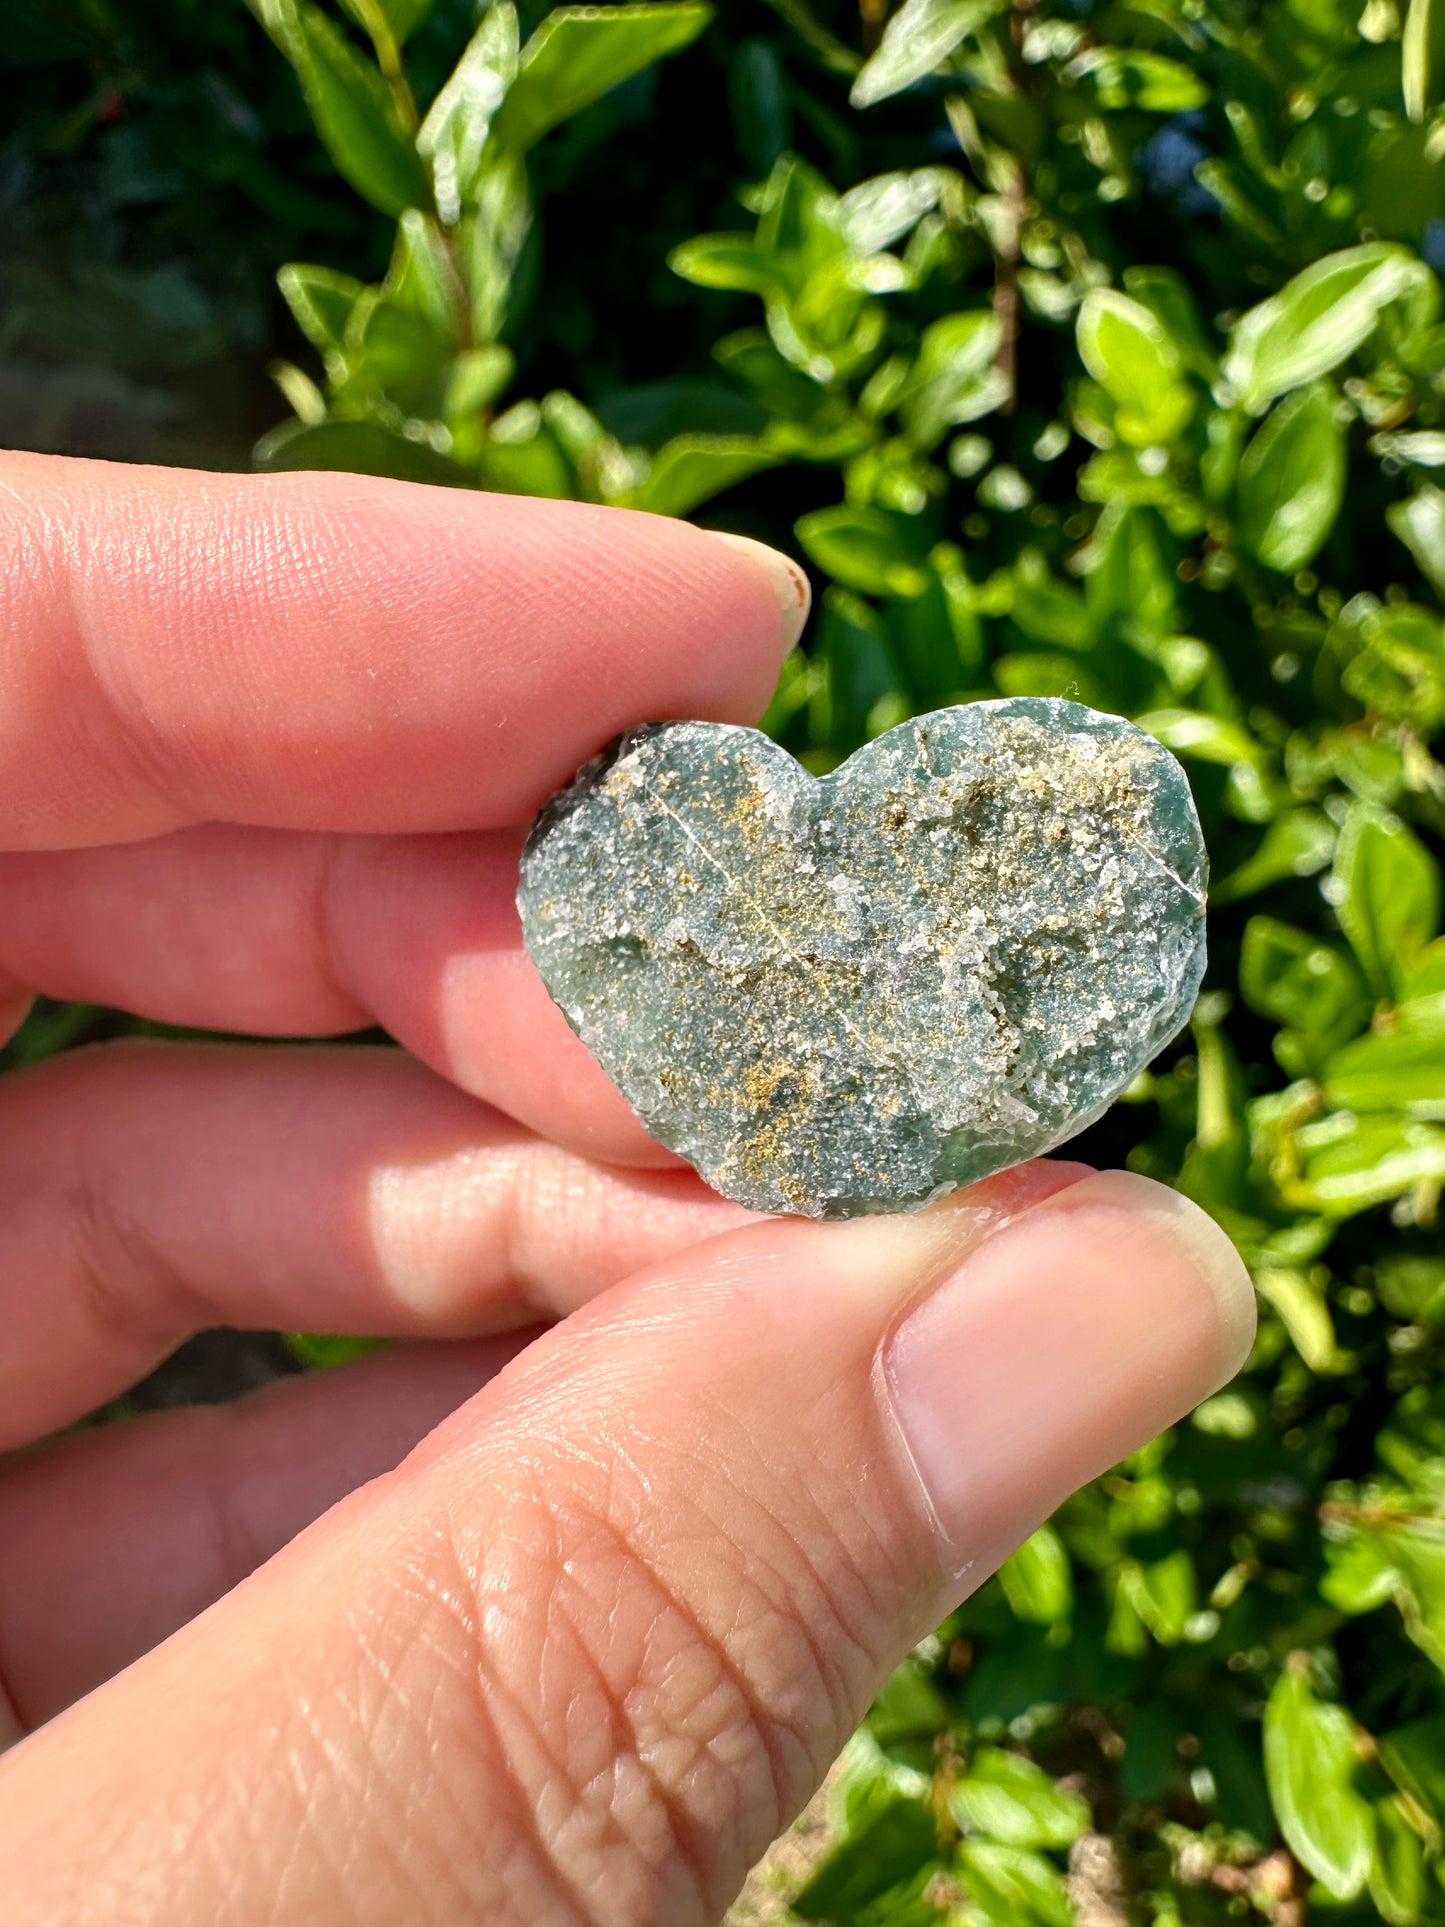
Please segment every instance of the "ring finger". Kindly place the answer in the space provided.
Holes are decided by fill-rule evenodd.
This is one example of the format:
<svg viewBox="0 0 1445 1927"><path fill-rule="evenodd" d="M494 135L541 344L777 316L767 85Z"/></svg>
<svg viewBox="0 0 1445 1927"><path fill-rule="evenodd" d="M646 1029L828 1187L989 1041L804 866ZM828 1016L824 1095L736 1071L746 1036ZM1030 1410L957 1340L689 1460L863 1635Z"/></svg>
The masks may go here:
<svg viewBox="0 0 1445 1927"><path fill-rule="evenodd" d="M630 1272L747 1218L689 1173L611 1170L549 1144L398 1052L362 1047L167 1045L134 1042L75 1052L0 1082L0 1322L0 1449L68 1422L136 1380L192 1331L220 1324L427 1337L474 1336L565 1313Z"/></svg>

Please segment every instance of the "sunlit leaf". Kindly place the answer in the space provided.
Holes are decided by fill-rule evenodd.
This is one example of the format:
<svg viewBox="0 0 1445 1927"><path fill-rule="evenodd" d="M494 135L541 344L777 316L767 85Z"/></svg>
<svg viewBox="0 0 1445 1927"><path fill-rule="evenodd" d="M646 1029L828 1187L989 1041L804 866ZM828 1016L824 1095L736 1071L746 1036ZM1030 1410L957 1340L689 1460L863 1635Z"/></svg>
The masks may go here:
<svg viewBox="0 0 1445 1927"><path fill-rule="evenodd" d="M1445 7L1440 0L1409 0L1404 23L1401 48L1402 85L1407 112L1412 120L1422 123L1438 100L1441 70L1445 65Z"/></svg>
<svg viewBox="0 0 1445 1927"><path fill-rule="evenodd" d="M472 480L462 468L428 446L397 434L375 423L359 421L329 421L314 426L291 422L262 440L255 451L258 467L275 470L340 470L424 482L466 487Z"/></svg>
<svg viewBox="0 0 1445 1927"><path fill-rule="evenodd" d="M844 586L874 595L921 593L928 580L919 558L904 537L899 519L877 509L841 506L813 512L800 518L795 531L804 550L817 565Z"/></svg>
<svg viewBox="0 0 1445 1927"><path fill-rule="evenodd" d="M1345 437L1328 384L1317 383L1292 393L1279 403L1257 431L1240 460L1237 488L1237 520L1240 539L1261 562L1284 573L1293 573L1311 561L1330 533L1343 501L1346 464Z"/></svg>
<svg viewBox="0 0 1445 1927"><path fill-rule="evenodd" d="M319 134L339 172L368 201L386 215L399 216L406 208L426 206L430 200L429 182L409 136L399 120L395 101L379 69L362 55L340 27L309 0L253 0L259 14L295 68Z"/></svg>
<svg viewBox="0 0 1445 1927"><path fill-rule="evenodd" d="M976 310L953 315L931 324L923 333L914 363L894 401L910 440L920 448L932 449L951 428L993 411L1009 394L1008 380L994 367L1003 331L992 310Z"/></svg>
<svg viewBox="0 0 1445 1927"><path fill-rule="evenodd" d="M1382 994L1400 987L1414 958L1437 931L1441 912L1441 882L1439 866L1418 838L1396 817L1358 803L1351 811L1340 836L1334 869L1339 888L1338 912L1342 926L1368 978Z"/></svg>
<svg viewBox="0 0 1445 1927"><path fill-rule="evenodd" d="M999 1579L1010 1606L1019 1619L1047 1624L1066 1618L1073 1604L1072 1575L1068 1556L1055 1530L1047 1524L1037 1529L1000 1567Z"/></svg>
<svg viewBox="0 0 1445 1927"><path fill-rule="evenodd" d="M1279 293L1252 309L1235 325L1224 370L1246 408L1259 413L1274 397L1330 371L1347 359L1373 332L1383 308L1419 282L1429 271L1403 248L1384 243L1371 243L1326 256L1294 277Z"/></svg>
<svg viewBox="0 0 1445 1927"><path fill-rule="evenodd" d="M511 0L493 0L454 70L432 103L417 137L417 148L432 164L438 210L446 224L454 226L474 189L493 118L518 70L519 32L516 9Z"/></svg>
<svg viewBox="0 0 1445 1927"><path fill-rule="evenodd" d="M1165 55L1139 50L1107 47L1091 49L1071 64L1074 74L1091 76L1101 107L1112 110L1132 107L1158 113L1186 112L1201 106L1210 98L1207 84L1186 65Z"/></svg>
<svg viewBox="0 0 1445 1927"><path fill-rule="evenodd" d="M1153 311L1140 302L1110 289L1094 289L1086 296L1077 321L1077 342L1084 365L1117 405L1116 430L1126 441L1142 445L1166 441L1183 427L1193 410L1193 398L1180 379L1183 362L1166 328Z"/></svg>
<svg viewBox="0 0 1445 1927"><path fill-rule="evenodd" d="M525 152L548 131L579 112L640 71L686 47L706 28L713 10L704 0L658 0L657 4L558 7L548 14L523 47L516 77L491 125L495 140L514 151Z"/></svg>
<svg viewBox="0 0 1445 1927"><path fill-rule="evenodd" d="M896 1795L867 1816L820 1865L790 1902L792 1912L803 1920L833 1921L850 1918L860 1907L915 1872L935 1852L937 1828L931 1812L921 1800Z"/></svg>
<svg viewBox="0 0 1445 1927"><path fill-rule="evenodd" d="M1294 1854L1336 1899L1350 1900L1363 1891L1372 1868L1375 1845L1375 1816L1370 1802L1357 1784L1362 1760L1360 1731L1345 1709L1317 1698L1303 1672L1290 1668L1282 1673L1269 1698L1264 1717L1264 1759L1269 1790L1282 1831Z"/></svg>
<svg viewBox="0 0 1445 1927"><path fill-rule="evenodd" d="M850 95L852 105L862 109L900 92L938 67L966 37L1003 9L1007 0L907 0L888 22L878 48L860 71Z"/></svg>
<svg viewBox="0 0 1445 1927"><path fill-rule="evenodd" d="M1415 1016L1410 1005L1403 1005L1388 1026L1371 1032L1337 1051L1328 1061L1323 1072L1328 1100L1341 1108L1359 1112L1398 1111L1420 1118L1445 1119L1445 1000L1433 1000Z"/></svg>
<svg viewBox="0 0 1445 1927"><path fill-rule="evenodd" d="M780 458L756 438L740 436L685 435L673 438L658 451L646 481L635 499L634 506L670 515L684 515L749 476L776 465Z"/></svg>
<svg viewBox="0 0 1445 1927"><path fill-rule="evenodd" d="M977 1749L965 1774L953 1784L949 1802L956 1820L967 1831L1007 1846L1030 1848L1066 1848L1091 1824L1089 1803L1076 1792L1060 1786L1032 1760L991 1745Z"/></svg>
<svg viewBox="0 0 1445 1927"><path fill-rule="evenodd" d="M966 1893L983 1918L995 1927L1073 1927L1074 1915L1062 1877L1049 1860L1037 1852L978 1839L964 1839L958 1850L958 1870Z"/></svg>

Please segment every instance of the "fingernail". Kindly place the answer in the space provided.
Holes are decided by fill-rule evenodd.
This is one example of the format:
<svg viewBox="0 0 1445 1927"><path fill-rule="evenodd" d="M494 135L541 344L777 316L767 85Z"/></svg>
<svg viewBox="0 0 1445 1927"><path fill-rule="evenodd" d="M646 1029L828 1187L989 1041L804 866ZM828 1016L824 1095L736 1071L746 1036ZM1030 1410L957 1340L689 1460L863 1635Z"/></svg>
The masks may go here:
<svg viewBox="0 0 1445 1927"><path fill-rule="evenodd" d="M935 1519L948 1569L959 1576L988 1548L1002 1554L1026 1537L1066 1496L1187 1413L1235 1373L1248 1354L1254 1331L1254 1297L1248 1274L1226 1235L1190 1200L1131 1173L1093 1173L966 1243L959 1261L944 1266L885 1341L880 1374L892 1416Z"/></svg>
<svg viewBox="0 0 1445 1927"><path fill-rule="evenodd" d="M784 554L761 542L743 535L717 531L708 531L736 550L751 557L765 569L782 613L786 644L790 648L797 643L805 626L811 603L811 589L807 576L800 566Z"/></svg>

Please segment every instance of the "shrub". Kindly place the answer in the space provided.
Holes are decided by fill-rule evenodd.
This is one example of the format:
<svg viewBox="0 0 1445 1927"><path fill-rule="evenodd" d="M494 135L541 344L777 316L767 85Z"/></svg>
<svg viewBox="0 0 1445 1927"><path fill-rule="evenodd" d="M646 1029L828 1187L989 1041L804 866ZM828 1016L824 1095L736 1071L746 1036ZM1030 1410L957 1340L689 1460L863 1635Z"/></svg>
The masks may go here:
<svg viewBox="0 0 1445 1927"><path fill-rule="evenodd" d="M1080 1148L1178 1185L1230 1230L1256 1277L1263 1321L1251 1366L1236 1384L1067 1505L898 1672L848 1751L836 1793L839 1843L793 1900L799 1915L871 1927L1118 1920L1445 1918L1445 1268L1436 1216L1445 1168L1445 957L1437 854L1445 828L1445 627L1445 336L1435 264L1445 264L1445 119L1435 113L1445 34L1437 1L1337 0L907 0L900 10L759 0L716 22L701 1L552 11L494 0L473 30L426 0L344 0L344 19L302 0L253 0L293 70L332 164L376 215L349 252L281 268L280 288L313 354L275 367L292 417L261 440L263 467L331 466L710 516L776 538L790 524L822 587L812 641L787 661L767 725L817 772L914 711L993 694L1067 694L1135 718L1186 761L1213 853L1212 966L1188 1042L1151 1068Z"/></svg>

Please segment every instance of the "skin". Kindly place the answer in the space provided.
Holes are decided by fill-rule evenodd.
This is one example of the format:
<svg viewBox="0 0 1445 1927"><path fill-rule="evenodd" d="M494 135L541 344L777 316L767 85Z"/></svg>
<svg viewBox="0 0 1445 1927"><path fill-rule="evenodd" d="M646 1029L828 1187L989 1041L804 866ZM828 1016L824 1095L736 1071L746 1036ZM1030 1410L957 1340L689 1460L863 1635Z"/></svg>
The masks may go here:
<svg viewBox="0 0 1445 1927"><path fill-rule="evenodd" d="M895 1662L1074 1487L1181 1415L1239 1365L1253 1330L1249 1288L1222 1236L1185 1202L1137 1178L1060 1163L1024 1166L918 1217L832 1226L750 1217L655 1147L549 1003L520 948L512 899L521 826L578 762L626 724L670 714L751 721L765 704L791 629L761 560L686 525L647 516L338 476L220 477L0 456L0 1030L15 1027L33 993L96 1001L193 1028L324 1039L379 1023L403 1048L125 1044L72 1053L0 1084L0 1732L0 1917L12 1927L417 1923L419 1927L686 1927L719 1919L754 1859L804 1803ZM386 1333L404 1342L346 1369L274 1385L238 1403L50 1438L212 1324Z"/></svg>

